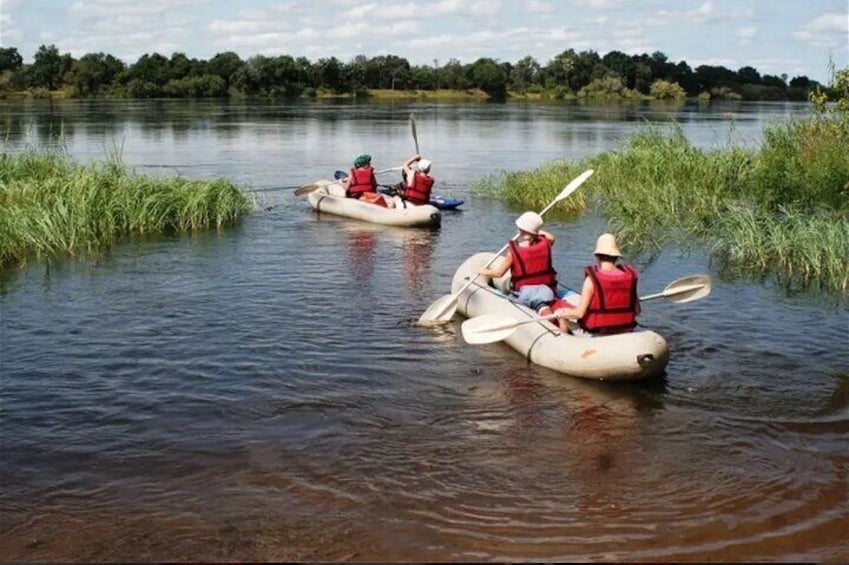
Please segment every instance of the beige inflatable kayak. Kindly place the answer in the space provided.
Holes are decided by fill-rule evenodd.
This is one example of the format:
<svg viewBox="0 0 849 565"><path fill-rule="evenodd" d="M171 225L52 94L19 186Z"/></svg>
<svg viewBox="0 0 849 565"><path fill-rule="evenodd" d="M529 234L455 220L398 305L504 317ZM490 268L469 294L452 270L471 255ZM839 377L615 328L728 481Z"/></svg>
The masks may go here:
<svg viewBox="0 0 849 565"><path fill-rule="evenodd" d="M541 321L520 326L502 341L517 351L529 361L570 376L599 380L618 381L638 380L662 375L668 362L668 345L664 338L652 331L642 330L616 335L593 337L578 337L560 332L555 325L547 321ZM468 317L490 314L512 318L518 322L530 319L536 315L533 311L511 300L498 288L500 281L493 281L488 277L479 276L476 281L459 295L457 310ZM493 257L493 253L479 253L467 259L456 271L452 281L452 293L456 293Z"/></svg>
<svg viewBox="0 0 849 565"><path fill-rule="evenodd" d="M389 208L346 197L344 188L335 181L323 180L315 183L319 187L308 194L308 200L311 206L318 212L333 214L376 224L404 227L430 227L439 226L441 221L441 212L435 206L429 205Z"/></svg>

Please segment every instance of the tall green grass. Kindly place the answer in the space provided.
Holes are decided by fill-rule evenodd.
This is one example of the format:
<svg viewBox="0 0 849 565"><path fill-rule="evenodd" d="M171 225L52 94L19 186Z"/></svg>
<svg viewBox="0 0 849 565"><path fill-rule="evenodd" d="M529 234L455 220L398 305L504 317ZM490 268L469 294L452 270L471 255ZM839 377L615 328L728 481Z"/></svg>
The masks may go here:
<svg viewBox="0 0 849 565"><path fill-rule="evenodd" d="M564 184L584 169L595 168L596 174L580 189L584 199L569 199L574 207L591 206L607 219L625 246L634 249L659 249L670 243L700 245L713 252L713 257L744 272L770 272L801 287L816 286L830 293L849 294L846 260L849 255L849 119L823 114L810 119L769 124L765 129L763 145L755 150L734 146L705 152L690 145L678 126L668 129L649 128L629 138L620 149L585 159L578 163L555 162L529 172L512 172L483 178L473 185L474 192L503 198L514 205L535 209L552 198Z"/></svg>
<svg viewBox="0 0 849 565"><path fill-rule="evenodd" d="M126 235L174 233L221 227L236 222L253 209L255 204L227 180L191 180L180 178L159 178L137 175L115 159L106 162L82 165L59 153L28 152L21 154L0 154L0 266L24 262L31 256L46 257L64 254L95 253L113 244L118 239Z"/></svg>

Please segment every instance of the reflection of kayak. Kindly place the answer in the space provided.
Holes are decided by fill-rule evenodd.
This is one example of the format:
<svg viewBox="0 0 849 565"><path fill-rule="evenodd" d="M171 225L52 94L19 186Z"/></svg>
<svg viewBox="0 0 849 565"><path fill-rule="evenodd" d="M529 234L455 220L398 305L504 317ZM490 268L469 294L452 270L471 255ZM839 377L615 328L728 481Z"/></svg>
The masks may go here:
<svg viewBox="0 0 849 565"><path fill-rule="evenodd" d="M441 221L441 213L435 206L427 205L404 208L388 208L345 196L345 189L335 181L327 180L322 180L314 183L320 187L310 192L307 196L309 203L315 210L377 224L407 227L427 227L438 226Z"/></svg>
<svg viewBox="0 0 849 565"><path fill-rule="evenodd" d="M668 346L664 338L655 332L646 330L599 337L578 337L559 332L556 326L547 321L521 325L503 341L532 362L571 376L602 380L635 380L662 375L668 362ZM502 292L491 285L489 277L479 276L476 281L460 294L457 310L468 317L490 314L512 318L517 321L528 320L536 315L533 311L511 300ZM479 253L467 259L456 271L452 283L452 293L456 293L493 257L493 253Z"/></svg>

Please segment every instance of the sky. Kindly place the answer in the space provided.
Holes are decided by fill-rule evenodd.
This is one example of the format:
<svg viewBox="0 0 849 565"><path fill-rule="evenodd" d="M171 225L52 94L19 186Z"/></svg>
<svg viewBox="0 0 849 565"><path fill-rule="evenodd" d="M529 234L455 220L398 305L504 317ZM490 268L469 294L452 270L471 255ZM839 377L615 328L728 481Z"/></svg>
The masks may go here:
<svg viewBox="0 0 849 565"><path fill-rule="evenodd" d="M735 71L747 65L764 74L808 77L825 84L831 80L830 61L838 70L849 66L849 0L432 0L417 2L402 0L0 0L0 47L16 47L26 63L30 63L39 46L51 44L77 58L88 53L109 53L130 64L145 54L157 52L168 57L176 51L206 61L222 51L235 51L243 60L255 55L305 57L312 62L333 56L347 63L356 56L398 55L415 65L443 65L452 58L468 64L483 56L514 64L528 55L544 66L565 49L593 50L601 55L616 50L632 55L662 51L671 62L685 61L693 69L700 65L721 65Z"/></svg>

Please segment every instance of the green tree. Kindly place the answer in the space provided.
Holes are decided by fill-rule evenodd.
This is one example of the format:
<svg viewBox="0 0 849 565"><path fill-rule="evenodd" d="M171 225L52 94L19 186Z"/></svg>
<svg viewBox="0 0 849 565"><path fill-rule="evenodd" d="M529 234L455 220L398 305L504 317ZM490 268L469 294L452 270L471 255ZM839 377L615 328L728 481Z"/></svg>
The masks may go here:
<svg viewBox="0 0 849 565"><path fill-rule="evenodd" d="M60 86L65 70L66 61L59 53L58 48L54 45L47 46L41 45L35 55L33 64L29 67L29 80L30 86L45 88L49 90L54 90Z"/></svg>
<svg viewBox="0 0 849 565"><path fill-rule="evenodd" d="M116 78L126 69L126 64L112 56L101 53L94 53L85 55L72 64L69 81L74 88L76 95L84 97L101 94L110 88L116 82Z"/></svg>
<svg viewBox="0 0 849 565"><path fill-rule="evenodd" d="M490 58L480 58L471 65L468 71L469 78L473 86L479 88L492 97L498 99L502 99L506 97L507 87L507 74L503 68L497 62Z"/></svg>
<svg viewBox="0 0 849 565"><path fill-rule="evenodd" d="M333 92L340 93L350 90L345 83L344 70L343 64L335 57L319 59L315 66L317 76L319 80L319 86L331 89Z"/></svg>
<svg viewBox="0 0 849 565"><path fill-rule="evenodd" d="M541 66L532 56L526 56L515 64L512 68L508 78L511 89L517 92L526 92L531 85L537 84L540 77Z"/></svg>
<svg viewBox="0 0 849 565"><path fill-rule="evenodd" d="M126 76L128 80L140 83L147 83L155 87L162 87L171 79L169 60L158 52L151 55L147 54L142 55L137 61L129 67ZM148 92L150 88L145 88L144 91Z"/></svg>
<svg viewBox="0 0 849 565"><path fill-rule="evenodd" d="M653 82L650 88L650 93L653 98L660 100L681 100L686 98L686 93L682 87L676 83L672 83L661 79Z"/></svg>
<svg viewBox="0 0 849 565"><path fill-rule="evenodd" d="M5 71L17 71L23 66L23 60L16 47L10 47L8 48L0 48L0 72Z"/></svg>
<svg viewBox="0 0 849 565"><path fill-rule="evenodd" d="M220 77L224 81L227 90L230 87L233 75L242 68L245 64L237 54L231 51L216 54L208 63L207 67L209 73Z"/></svg>

